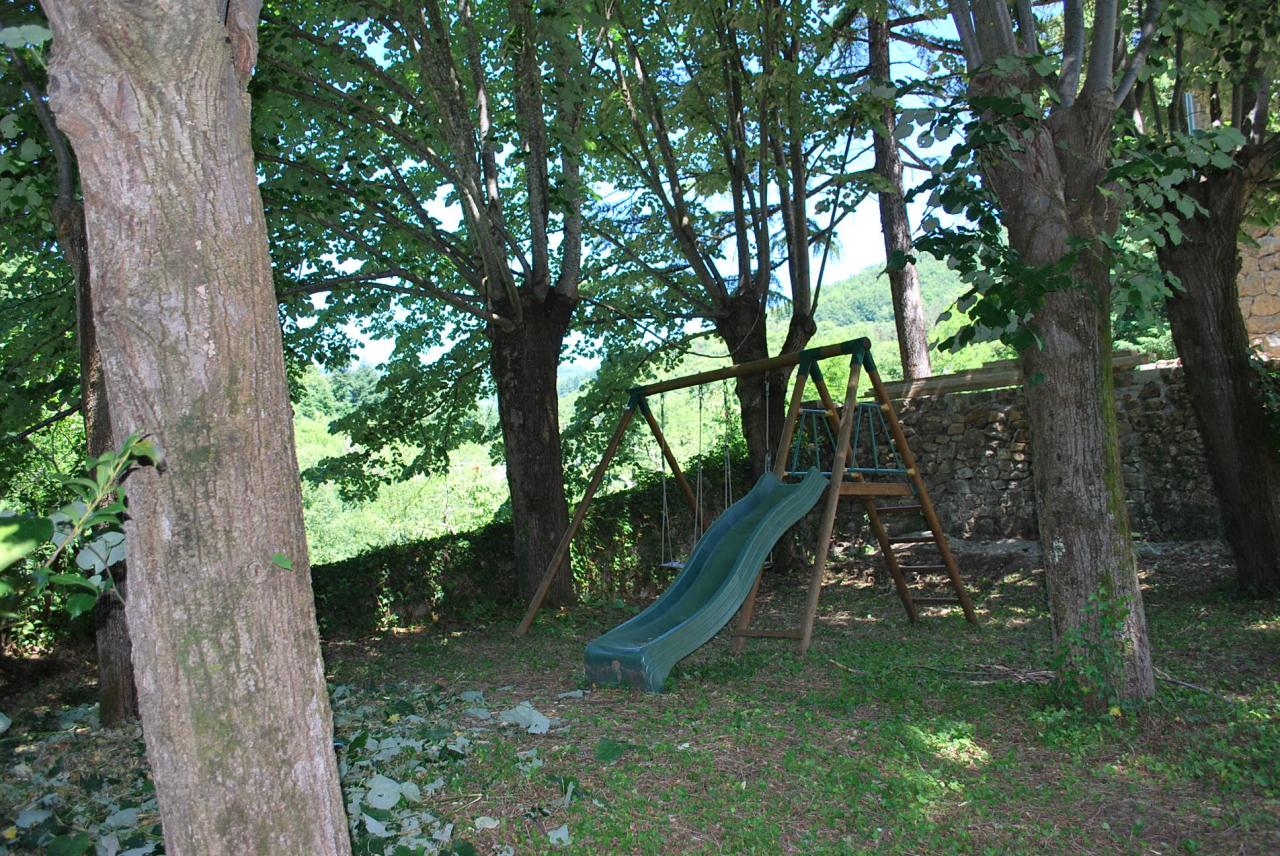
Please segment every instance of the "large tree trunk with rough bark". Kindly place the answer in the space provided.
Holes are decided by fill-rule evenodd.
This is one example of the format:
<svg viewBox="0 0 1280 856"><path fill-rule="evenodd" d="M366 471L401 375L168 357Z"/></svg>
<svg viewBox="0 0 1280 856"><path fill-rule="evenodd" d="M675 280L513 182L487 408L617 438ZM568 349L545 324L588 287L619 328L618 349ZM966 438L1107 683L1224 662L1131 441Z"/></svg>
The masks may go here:
<svg viewBox="0 0 1280 856"><path fill-rule="evenodd" d="M73 272L77 299L77 327L80 367L81 407L88 455L94 458L112 450L114 444L111 432L110 418L93 315L93 306L83 205L61 197L52 207L60 247ZM115 584L114 591L100 599L93 612L99 683L99 719L105 727L115 727L138 717L138 706L124 601L127 596L127 563L122 562L109 569Z"/></svg>
<svg viewBox="0 0 1280 856"><path fill-rule="evenodd" d="M1157 251L1163 270L1178 277L1183 288L1165 301L1173 337L1184 367L1185 378L1236 567L1239 591L1250 596L1280 595L1280 452L1270 443L1261 385L1249 358L1248 336L1238 303L1239 232L1245 213L1248 183L1239 170L1210 173L1184 188L1208 211L1207 215L1183 219L1179 224L1185 237L1178 245L1168 244Z"/></svg>
<svg viewBox="0 0 1280 856"><path fill-rule="evenodd" d="M1021 151L989 159L985 173L1000 202L1011 245L1030 266L1045 268L1060 263L1074 241L1082 246L1071 271L1072 288L1050 293L1033 319L1043 345L1022 354L1032 442L1038 520L1056 645L1065 657L1061 677L1080 686L1086 705L1104 704L1106 694L1131 701L1149 697L1154 692L1154 678L1120 466L1111 359L1109 264L1098 236L1116 222L1100 192L1106 167L1112 112L1105 98L1086 91L1072 107L1040 126Z"/></svg>
<svg viewBox="0 0 1280 856"><path fill-rule="evenodd" d="M27 93L55 157L57 180L51 213L59 246L72 273L77 307L77 335L79 350L81 405L88 456L95 457L112 450L113 441L93 318L88 249L83 204L77 196L75 159L68 142L57 127L40 78L19 53L11 50L8 57ZM94 610L95 634L99 671L100 721L110 728L138 716L127 625L123 608L127 567L122 562L109 570L116 584L115 593L100 600Z"/></svg>
<svg viewBox="0 0 1280 856"><path fill-rule="evenodd" d="M789 368L737 378L735 385L741 422L748 453L750 475L752 483L770 468L772 459L786 451L777 448L785 413L793 370ZM716 330L727 346L733 365L769 358L766 327L767 314L759 297L746 293L737 293L730 298L726 310L716 318ZM816 330L812 317L794 316L779 354L793 353L803 349Z"/></svg>
<svg viewBox="0 0 1280 856"><path fill-rule="evenodd" d="M508 331L491 324L491 368L497 392L499 418L503 434L507 479L515 528L513 549L521 601L526 601L533 595L568 525L558 408L557 372L563 341L577 301L565 299L552 289L542 301L526 295L520 324ZM545 605L556 606L574 603L575 595L569 563L564 562L546 594Z"/></svg>
<svg viewBox="0 0 1280 856"><path fill-rule="evenodd" d="M927 330L918 272L914 264L908 263L900 267L894 264L895 255L904 256L912 251L911 229L904 196L902 162L897 147L895 132L897 125L896 106L889 102L882 112L883 133L874 133L875 171L886 184L877 193L898 342L904 378L910 379L929 376L932 369L928 352ZM869 70L873 81L891 85L889 26L871 16L868 20Z"/></svg>
<svg viewBox="0 0 1280 856"><path fill-rule="evenodd" d="M121 436L142 431L153 437L164 461L130 476L128 620L145 737L169 854L350 853L332 743L332 727L315 622L289 403L265 231L249 140L249 101L245 89L255 58L257 2L230 0L225 27L221 7L194 0L159 6L114 0L45 2L54 33L50 95L60 126L75 146L84 192L94 308L113 430Z"/></svg>

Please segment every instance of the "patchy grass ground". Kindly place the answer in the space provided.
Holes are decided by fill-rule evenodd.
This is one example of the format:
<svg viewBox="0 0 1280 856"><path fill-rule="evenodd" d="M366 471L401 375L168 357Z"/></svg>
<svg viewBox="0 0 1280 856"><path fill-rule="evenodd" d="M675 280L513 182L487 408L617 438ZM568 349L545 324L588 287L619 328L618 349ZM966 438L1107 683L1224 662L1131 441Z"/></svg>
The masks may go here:
<svg viewBox="0 0 1280 856"><path fill-rule="evenodd" d="M346 795L359 852L567 853L993 852L1280 853L1280 605L1232 600L1222 552L1211 544L1143 550L1147 611L1157 664L1166 675L1206 691L1164 681L1150 706L1099 719L1059 708L1050 687L1018 679L1047 665L1050 655L1041 576L1026 551L987 551L960 557L974 582L982 626L972 630L953 609L933 608L919 624L908 625L890 589L872 579L870 560L850 559L825 587L814 648L802 659L785 643L757 640L736 660L723 635L680 665L662 696L603 689L579 693L583 644L635 610L596 607L542 617L529 638L513 640L509 620L327 646ZM158 852L159 832L137 731L109 732L92 727L91 691L74 674L50 693L31 691L2 703L15 724L0 740L0 852L46 852L53 837L106 854ZM760 624L793 624L802 596L800 582L782 579L768 586ZM498 720L526 700L547 722L524 712L519 726Z"/></svg>

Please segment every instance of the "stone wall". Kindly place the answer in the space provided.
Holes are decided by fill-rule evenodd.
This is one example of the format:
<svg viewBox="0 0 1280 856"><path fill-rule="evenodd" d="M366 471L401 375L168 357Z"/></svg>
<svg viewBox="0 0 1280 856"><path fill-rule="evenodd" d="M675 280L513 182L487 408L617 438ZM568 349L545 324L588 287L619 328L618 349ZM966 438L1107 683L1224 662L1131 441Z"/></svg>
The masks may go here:
<svg viewBox="0 0 1280 856"><path fill-rule="evenodd" d="M919 396L896 404L932 498L950 536L966 538L1037 537L1032 471L1035 455L1030 445L1025 397L1020 387L1001 390ZM1150 541L1199 540L1221 534L1221 520L1182 378L1182 369L1173 361L1116 372L1116 387L1120 442L1131 523L1136 536Z"/></svg>
<svg viewBox="0 0 1280 856"><path fill-rule="evenodd" d="M1257 246L1241 244L1242 265L1238 282L1241 309L1251 341L1259 345L1269 354L1280 356L1280 226L1269 233L1261 232L1255 234Z"/></svg>

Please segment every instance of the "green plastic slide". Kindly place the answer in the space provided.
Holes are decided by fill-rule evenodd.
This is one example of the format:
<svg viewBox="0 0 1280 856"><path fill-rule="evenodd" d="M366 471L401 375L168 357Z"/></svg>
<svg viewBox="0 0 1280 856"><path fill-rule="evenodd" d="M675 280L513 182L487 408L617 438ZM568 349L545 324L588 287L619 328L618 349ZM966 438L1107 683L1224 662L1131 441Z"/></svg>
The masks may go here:
<svg viewBox="0 0 1280 856"><path fill-rule="evenodd" d="M817 503L829 480L814 468L798 483L783 483L770 473L764 475L744 498L725 511L701 538L680 575L666 591L644 611L588 644L585 655L587 678L594 683L605 685L627 684L650 692L659 692L674 664L711 639L734 615L750 591L756 575L776 542Z"/></svg>

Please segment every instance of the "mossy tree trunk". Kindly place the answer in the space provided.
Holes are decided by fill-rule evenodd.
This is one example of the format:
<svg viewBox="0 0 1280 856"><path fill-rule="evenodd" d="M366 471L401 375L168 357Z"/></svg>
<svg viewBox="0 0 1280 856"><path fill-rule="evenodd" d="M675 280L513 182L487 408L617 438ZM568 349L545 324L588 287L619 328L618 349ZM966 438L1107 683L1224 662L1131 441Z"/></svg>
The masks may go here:
<svg viewBox="0 0 1280 856"><path fill-rule="evenodd" d="M1007 122L993 109L984 116L989 130L1003 131L1008 142L988 142L981 153L984 179L997 200L1009 243L1023 263L1048 275L1067 266L1068 283L1046 294L1031 320L1041 344L1021 354L1029 411L1038 517L1055 641L1064 658L1059 676L1078 687L1087 706L1096 707L1111 699L1138 701L1154 694L1154 677L1120 468L1111 360L1110 263L1104 239L1115 231L1119 214L1105 184L1116 112L1142 68L1151 39L1119 57L1114 49L1121 36L1115 4L1096 7L1088 24L1082 7L1064 18L1056 102L1042 111ZM1002 101L1020 104L1025 93L1041 91L1048 82L1033 71L1028 58L1044 51L1031 4L1009 6L969 0L953 0L949 7L967 63L969 96L976 106ZM1017 294L1027 283L1004 283ZM995 70L1008 62L1011 73Z"/></svg>
<svg viewBox="0 0 1280 856"><path fill-rule="evenodd" d="M498 414L503 436L506 476L511 497L514 534L513 546L520 599L525 603L533 595L568 524L558 409L557 374L562 345L577 302L549 289L540 301L529 293L523 294L523 322L508 331L491 324L490 364L497 391ZM569 562L563 562L543 602L550 607L574 603L575 593Z"/></svg>
<svg viewBox="0 0 1280 856"><path fill-rule="evenodd" d="M1055 640L1064 656L1062 678L1078 684L1087 705L1103 704L1106 695L1131 700L1147 698L1154 692L1154 677L1127 511L1118 447L1110 323L1110 270L1105 248L1098 239L1105 229L1114 229L1115 215L1101 195L1111 123L1110 96L1086 92L1067 113L1041 127L1023 151L987 168L988 179L999 198L1011 245L1032 267L1048 268L1064 261L1072 244L1080 247L1070 271L1073 287L1048 294L1033 320L1043 346L1022 353L1033 449L1037 513Z"/></svg>
<svg viewBox="0 0 1280 856"><path fill-rule="evenodd" d="M160 467L138 471L129 478L130 581L126 608L146 742L169 854L350 853L311 593L292 427L263 217L249 142L249 102L245 88L255 60L258 2L230 0L224 27L223 6L190 0L159 7L114 0L44 3L54 32L50 94L59 125L75 147L84 193L94 315L115 433L147 432L164 455Z"/></svg>
<svg viewBox="0 0 1280 856"><path fill-rule="evenodd" d="M1240 265L1238 241L1248 199L1250 179L1242 170L1212 171L1183 187L1208 213L1180 220L1184 239L1177 244L1168 243L1157 251L1162 269L1177 276L1183 286L1165 301L1174 341L1184 366L1186 382L1236 567L1239 591L1252 596L1280 595L1280 453L1268 433L1261 382L1249 359L1248 336L1240 310L1237 280Z"/></svg>

